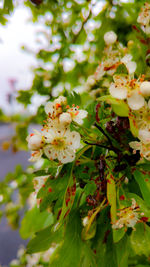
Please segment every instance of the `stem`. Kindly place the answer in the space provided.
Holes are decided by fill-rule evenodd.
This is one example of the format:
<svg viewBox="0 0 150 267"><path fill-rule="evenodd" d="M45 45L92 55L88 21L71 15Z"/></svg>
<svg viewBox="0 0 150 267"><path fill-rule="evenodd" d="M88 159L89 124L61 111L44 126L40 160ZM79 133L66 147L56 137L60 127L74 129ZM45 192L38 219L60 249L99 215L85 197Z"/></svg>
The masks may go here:
<svg viewBox="0 0 150 267"><path fill-rule="evenodd" d="M107 146L96 143L90 143L87 141L82 141L85 143L89 145L93 145L97 146L108 149L109 150L110 150L114 151L115 150L110 147L107 147Z"/></svg>
<svg viewBox="0 0 150 267"><path fill-rule="evenodd" d="M94 123L94 125L97 129L101 131L103 135L107 138L110 144L111 146L112 144L112 142L108 135L107 135L101 126L97 125L97 123Z"/></svg>

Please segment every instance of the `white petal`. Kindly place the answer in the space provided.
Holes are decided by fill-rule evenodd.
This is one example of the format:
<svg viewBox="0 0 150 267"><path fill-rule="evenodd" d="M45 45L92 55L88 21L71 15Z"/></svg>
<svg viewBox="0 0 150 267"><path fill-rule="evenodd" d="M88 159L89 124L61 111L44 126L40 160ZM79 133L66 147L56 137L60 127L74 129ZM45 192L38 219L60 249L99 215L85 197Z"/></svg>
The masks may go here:
<svg viewBox="0 0 150 267"><path fill-rule="evenodd" d="M138 110L144 106L145 100L144 102L144 97L139 94L138 92L134 92L131 96L127 98L127 100L129 107L133 110Z"/></svg>
<svg viewBox="0 0 150 267"><path fill-rule="evenodd" d="M50 159L56 159L57 157L53 148L52 145L49 145L45 146L43 150L44 150L45 155Z"/></svg>
<svg viewBox="0 0 150 267"><path fill-rule="evenodd" d="M104 36L104 40L107 45L110 45L116 42L117 38L117 36L115 32L111 31L107 32L106 32Z"/></svg>
<svg viewBox="0 0 150 267"><path fill-rule="evenodd" d="M132 61L130 62L129 62L125 64L128 70L129 74L131 74L135 72L137 66L136 62Z"/></svg>
<svg viewBox="0 0 150 267"><path fill-rule="evenodd" d="M127 89L124 87L115 87L115 83L114 85L113 82L109 88L109 91L111 95L115 98L120 99L126 99L127 97Z"/></svg>
<svg viewBox="0 0 150 267"><path fill-rule="evenodd" d="M72 162L75 158L75 153L74 152L71 148L67 147L69 148L65 149L63 157L64 158L60 157L60 161L65 164L65 163Z"/></svg>
<svg viewBox="0 0 150 267"><path fill-rule="evenodd" d="M134 142L130 142L129 144L132 149L136 150L140 150L141 148L141 143L136 141L132 141Z"/></svg>
<svg viewBox="0 0 150 267"><path fill-rule="evenodd" d="M85 110L79 110L79 112L77 116L78 116L83 119L83 118L87 117L88 112Z"/></svg>
<svg viewBox="0 0 150 267"><path fill-rule="evenodd" d="M128 54L124 56L121 60L122 63L126 64L132 60L132 55L130 54Z"/></svg>
<svg viewBox="0 0 150 267"><path fill-rule="evenodd" d="M51 113L52 114L54 110L54 104L52 102L48 102L45 107L45 111L47 115L48 114Z"/></svg>
<svg viewBox="0 0 150 267"><path fill-rule="evenodd" d="M78 149L80 146L80 140L81 138L79 133L75 131L72 131L70 136L72 143L71 147L74 149Z"/></svg>
<svg viewBox="0 0 150 267"><path fill-rule="evenodd" d="M139 131L139 135L138 136L141 141L145 144L146 144L150 143L150 131L147 129L140 129Z"/></svg>
<svg viewBox="0 0 150 267"><path fill-rule="evenodd" d="M143 96L150 96L150 82L149 81L145 81L141 83L140 88L140 92L141 92Z"/></svg>

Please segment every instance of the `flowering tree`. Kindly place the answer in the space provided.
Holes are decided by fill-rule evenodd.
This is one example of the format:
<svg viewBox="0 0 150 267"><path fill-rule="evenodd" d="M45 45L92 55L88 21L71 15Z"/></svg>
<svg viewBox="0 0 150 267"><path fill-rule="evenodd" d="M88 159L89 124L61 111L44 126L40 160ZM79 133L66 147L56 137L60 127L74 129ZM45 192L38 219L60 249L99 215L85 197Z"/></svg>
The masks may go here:
<svg viewBox="0 0 150 267"><path fill-rule="evenodd" d="M17 125L17 135L15 141L15 146L25 148L26 144L31 152L30 162L39 162L31 166L24 172L18 167L14 174L9 174L4 182L1 191L3 198L2 203L7 203L5 212L10 223L15 226L19 216L17 212L27 203L27 211L21 223L20 233L23 238L30 238L26 252L23 248L19 252L17 261L12 262L11 266L54 266L72 267L81 266L125 267L129 266L146 267L150 265L150 162L150 72L149 68L150 38L150 4L137 1L124 4L117 1L104 3L102 10L97 14L95 10L96 2L78 1L54 2L49 7L49 1L31 1L40 6L38 8L29 3L35 19L42 17L47 27L43 33L47 41L46 46L37 53L37 57L42 61L35 71L35 76L31 90L19 92L18 100L26 105L30 103L32 95L36 92L40 94L49 96L47 103L39 108L36 115L26 119ZM41 129L29 134L25 142L24 134L30 122L41 124ZM10 185L13 178L16 182L15 186L18 190L18 203L12 203L11 196L14 190Z"/></svg>

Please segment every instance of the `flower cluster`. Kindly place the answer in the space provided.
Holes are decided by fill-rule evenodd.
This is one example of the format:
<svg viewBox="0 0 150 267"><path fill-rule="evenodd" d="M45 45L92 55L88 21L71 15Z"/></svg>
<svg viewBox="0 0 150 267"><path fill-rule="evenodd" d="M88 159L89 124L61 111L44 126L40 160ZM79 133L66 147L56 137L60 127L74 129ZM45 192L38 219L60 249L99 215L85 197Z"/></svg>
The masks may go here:
<svg viewBox="0 0 150 267"><path fill-rule="evenodd" d="M150 3L145 3L144 7L142 8L141 12L138 17L137 22L141 24L141 27L144 32L148 35L150 34Z"/></svg>
<svg viewBox="0 0 150 267"><path fill-rule="evenodd" d="M132 199L132 205L129 207L128 207L121 209L119 213L117 213L117 215L119 218L112 226L113 229L120 229L124 227L130 227L134 229L135 224L139 221L140 216L139 212L139 208L137 204L136 203L135 199Z"/></svg>
<svg viewBox="0 0 150 267"><path fill-rule="evenodd" d="M48 116L47 120L44 126L41 130L41 132L37 131L31 134L27 138L28 144L28 148L32 151L32 155L29 161L35 161L39 159L44 153L48 159L53 160L57 160L61 163L65 163L72 162L75 158L75 154L76 150L80 147L80 140L81 138L79 133L75 131L70 131L70 123L73 121L79 124L83 124L83 120L87 115L87 111L79 109L79 105L76 108L74 104L71 108L67 103L67 99L61 95L60 97L54 100L54 102L48 102L45 107L45 111Z"/></svg>
<svg viewBox="0 0 150 267"><path fill-rule="evenodd" d="M117 68L120 64L124 64L128 70L129 74L133 74L135 72L136 68L136 62L132 61L132 55L128 53L128 49L127 47L123 47L123 45L117 41L117 35L112 31L108 32L105 32L104 39L106 46L103 53L103 57L101 62L99 66L98 66L94 75L89 76L89 77L86 84L86 90L89 90L96 82L100 80L107 74L108 76L112 76L115 72Z"/></svg>

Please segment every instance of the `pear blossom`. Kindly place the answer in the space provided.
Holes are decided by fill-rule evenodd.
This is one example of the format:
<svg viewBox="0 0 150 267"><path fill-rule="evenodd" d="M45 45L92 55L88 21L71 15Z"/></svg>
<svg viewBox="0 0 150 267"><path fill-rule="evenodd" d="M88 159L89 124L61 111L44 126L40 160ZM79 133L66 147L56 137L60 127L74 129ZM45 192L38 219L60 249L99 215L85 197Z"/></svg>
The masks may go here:
<svg viewBox="0 0 150 267"><path fill-rule="evenodd" d="M112 228L115 229L120 229L124 227L130 227L134 229L134 227L139 220L139 212L138 214L139 209L136 203L135 199L132 198L132 205L129 207L128 207L121 209L119 213L117 213L117 215L119 218L114 224L113 222Z"/></svg>
<svg viewBox="0 0 150 267"><path fill-rule="evenodd" d="M45 136L47 145L44 148L44 152L47 157L51 160L58 159L61 163L65 163L72 162L75 158L75 154L76 150L80 147L80 135L78 132L74 131L71 132L69 129L64 129L64 131L56 130L57 129L52 129L46 133Z"/></svg>
<svg viewBox="0 0 150 267"><path fill-rule="evenodd" d="M149 3L145 3L144 8L143 6L142 10L137 19L137 22L141 24L141 27L145 33L149 35L150 33L150 5Z"/></svg>
<svg viewBox="0 0 150 267"><path fill-rule="evenodd" d="M70 115L73 121L81 125L82 123L83 125L83 119L87 117L88 112L85 110L80 109L82 110L80 110L78 106L77 107L73 107L67 110L67 111Z"/></svg>
<svg viewBox="0 0 150 267"><path fill-rule="evenodd" d="M104 36L104 40L107 45L111 45L116 42L117 38L117 36L115 32L113 31L108 31L110 32L106 32Z"/></svg>
<svg viewBox="0 0 150 267"><path fill-rule="evenodd" d="M146 129L144 128L150 129L150 101L149 99L148 104L145 100L144 106L139 110L135 111L135 115L136 123L139 129Z"/></svg>

